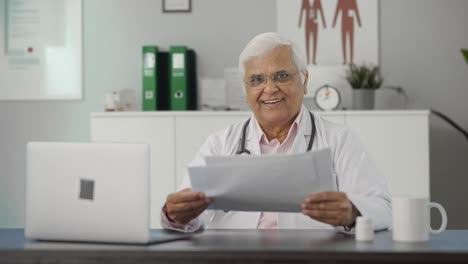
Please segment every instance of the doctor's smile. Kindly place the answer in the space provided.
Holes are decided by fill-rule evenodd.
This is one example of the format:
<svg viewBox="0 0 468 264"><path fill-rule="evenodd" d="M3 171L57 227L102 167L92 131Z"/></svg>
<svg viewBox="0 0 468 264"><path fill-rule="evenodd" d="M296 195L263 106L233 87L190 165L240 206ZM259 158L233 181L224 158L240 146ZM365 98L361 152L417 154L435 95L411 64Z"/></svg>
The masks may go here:
<svg viewBox="0 0 468 264"><path fill-rule="evenodd" d="M188 165L189 169L178 191L167 196L166 202L161 211L162 227L183 232L193 232L204 228L227 229L336 229L350 232L354 227L358 216L370 217L375 230L388 229L391 225L391 208L390 197L385 177L379 173L378 169L357 136L347 127L324 120L321 116L308 110L303 104L304 97L307 93L307 86L309 75L305 58L299 51L295 43L276 33L262 33L249 41L239 56L239 70L246 101L252 112L250 117L209 136ZM295 184L300 164L305 178L312 177L318 165L308 159L301 159L305 162L289 168L274 181L268 178L273 172L257 176L259 183L275 190L272 194L277 194L277 199L269 198L267 210L244 206L257 202L236 197L231 204L236 209L216 207L217 202L232 199L232 197L223 197L223 192L212 198L203 193L193 191L193 168L198 168L198 173L211 166L207 161L209 157L243 155L251 155L254 160L256 156L267 155L283 155L296 158L305 153L328 153L323 156L330 172L317 177L326 177L323 181L331 183L324 189L317 189L309 183L301 186L300 198L294 198L292 205L293 210L282 207L282 199L300 189L295 186L287 192L276 191L286 187L279 182L283 180ZM206 178L215 184L217 173ZM261 166L253 162L251 166ZM237 181L245 181L242 176Z"/></svg>
<svg viewBox="0 0 468 264"><path fill-rule="evenodd" d="M283 98L279 99L267 100L263 100L260 102L268 106L269 107L273 106L277 106L281 104L285 99L286 98Z"/></svg>

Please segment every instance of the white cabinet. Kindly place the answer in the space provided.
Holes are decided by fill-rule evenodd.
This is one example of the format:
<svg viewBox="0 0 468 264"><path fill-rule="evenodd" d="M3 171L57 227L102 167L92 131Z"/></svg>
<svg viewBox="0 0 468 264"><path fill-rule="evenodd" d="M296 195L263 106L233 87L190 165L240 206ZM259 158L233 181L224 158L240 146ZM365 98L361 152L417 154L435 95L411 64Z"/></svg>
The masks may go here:
<svg viewBox="0 0 468 264"><path fill-rule="evenodd" d="M186 171L186 166L208 135L231 124L245 119L250 116L249 112L114 112L110 113L91 113L91 140L105 142L146 142L150 144L152 165L151 172L151 206L152 210L151 221L153 229L159 227L159 212L168 194L176 189ZM341 111L337 112L324 112L320 114L329 121L348 125L361 139L383 173L388 178L390 190L392 194L422 195L429 196L429 164L428 111Z"/></svg>
<svg viewBox="0 0 468 264"><path fill-rule="evenodd" d="M389 179L389 187L393 194L410 195L425 195L429 196L429 135L428 112L393 112L369 112L355 112L346 116L346 125L352 129L360 138L384 175Z"/></svg>

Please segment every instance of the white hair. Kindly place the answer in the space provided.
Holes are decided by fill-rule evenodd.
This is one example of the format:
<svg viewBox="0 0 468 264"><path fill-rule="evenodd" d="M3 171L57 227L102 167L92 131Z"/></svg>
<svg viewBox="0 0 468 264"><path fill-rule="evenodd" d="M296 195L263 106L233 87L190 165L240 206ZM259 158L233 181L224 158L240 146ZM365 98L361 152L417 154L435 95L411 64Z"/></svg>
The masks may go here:
<svg viewBox="0 0 468 264"><path fill-rule="evenodd" d="M307 71L307 64L298 47L295 43L281 35L275 32L269 32L260 34L251 39L240 54L238 68L243 81L245 77L245 65L249 60L253 58L262 56L276 48L281 47L289 47L292 53L292 62L296 67L298 71L303 74L300 74L302 83L304 80L304 75Z"/></svg>

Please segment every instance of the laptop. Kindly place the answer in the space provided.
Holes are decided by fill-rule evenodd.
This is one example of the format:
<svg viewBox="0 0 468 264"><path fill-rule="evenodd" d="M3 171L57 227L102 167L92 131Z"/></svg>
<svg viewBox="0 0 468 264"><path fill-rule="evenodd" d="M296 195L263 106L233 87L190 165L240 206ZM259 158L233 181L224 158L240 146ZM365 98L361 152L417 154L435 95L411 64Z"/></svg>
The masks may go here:
<svg viewBox="0 0 468 264"><path fill-rule="evenodd" d="M48 142L32 142L27 144L26 195L25 236L30 239L39 240L118 243L135 244L150 244L189 238L191 235L165 230L150 230L150 150L148 144L132 143L70 143Z"/></svg>

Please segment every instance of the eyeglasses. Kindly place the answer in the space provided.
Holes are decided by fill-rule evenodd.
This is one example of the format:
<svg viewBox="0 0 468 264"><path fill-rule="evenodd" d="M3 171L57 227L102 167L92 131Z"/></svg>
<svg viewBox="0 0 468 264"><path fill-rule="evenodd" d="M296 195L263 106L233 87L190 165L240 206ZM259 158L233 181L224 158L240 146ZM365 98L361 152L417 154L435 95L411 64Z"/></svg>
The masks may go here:
<svg viewBox="0 0 468 264"><path fill-rule="evenodd" d="M294 76L298 74L299 72L294 73L290 73L285 71L281 71L273 74L269 76L269 77L275 85L282 86L288 85L292 83ZM265 84L266 84L268 78L264 75L262 74L258 74L260 75L252 75L248 80L244 82L248 89L249 88L257 88L261 87Z"/></svg>

